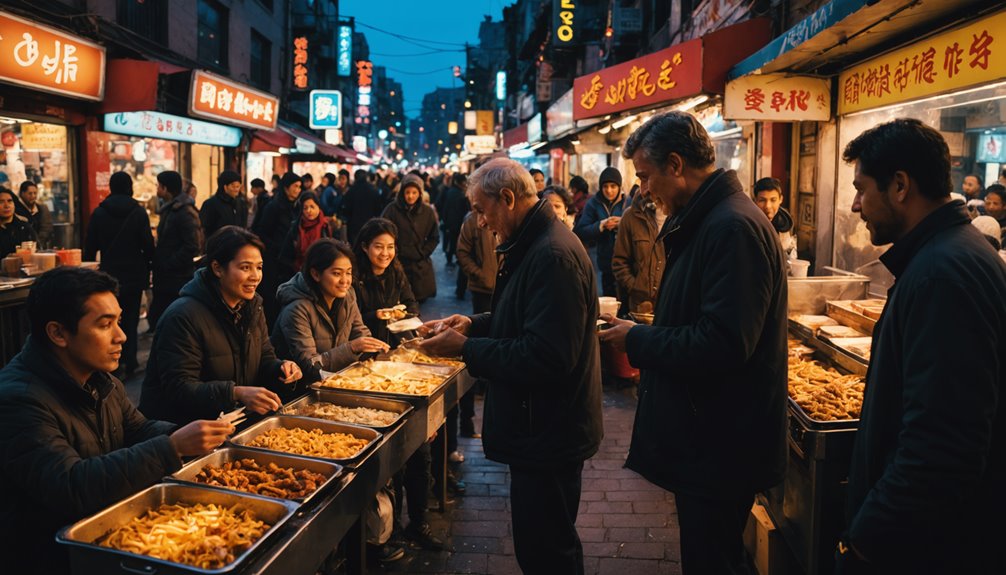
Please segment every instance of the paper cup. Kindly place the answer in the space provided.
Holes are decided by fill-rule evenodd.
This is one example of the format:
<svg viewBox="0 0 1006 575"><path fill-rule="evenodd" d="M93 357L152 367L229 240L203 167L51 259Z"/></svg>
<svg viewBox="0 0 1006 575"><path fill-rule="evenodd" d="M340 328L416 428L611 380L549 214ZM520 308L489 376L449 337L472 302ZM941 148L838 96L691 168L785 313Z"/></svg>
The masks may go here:
<svg viewBox="0 0 1006 575"><path fill-rule="evenodd" d="M790 276L797 278L807 278L810 265L810 262L805 260L797 259L790 261Z"/></svg>

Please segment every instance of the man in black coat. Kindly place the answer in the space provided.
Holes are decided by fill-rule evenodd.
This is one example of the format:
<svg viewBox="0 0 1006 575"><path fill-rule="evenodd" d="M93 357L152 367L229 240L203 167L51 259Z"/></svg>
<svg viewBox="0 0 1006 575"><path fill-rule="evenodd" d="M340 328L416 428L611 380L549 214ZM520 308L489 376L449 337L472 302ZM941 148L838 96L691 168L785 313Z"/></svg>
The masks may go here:
<svg viewBox="0 0 1006 575"><path fill-rule="evenodd" d="M208 239L219 229L228 225L233 225L246 228L248 224L248 206L243 194L240 174L231 170L225 170L218 175L218 190L214 195L203 202L199 212L204 238Z"/></svg>
<svg viewBox="0 0 1006 575"><path fill-rule="evenodd" d="M116 280L105 273L74 267L61 267L42 275L32 287L26 303L31 332L23 349L0 373L0 549L6 573L31 574L69 573L70 568L65 546L55 544L57 530L152 485L182 466L181 456L203 455L222 443L234 428L222 421L197 421L179 429L171 423L148 420L131 404L120 381L108 373L116 370L126 335L116 324L122 314L115 296Z"/></svg>
<svg viewBox="0 0 1006 575"><path fill-rule="evenodd" d="M445 190L441 198L440 214L443 224L443 248L448 266L454 266L453 259L456 253L457 241L460 230L470 207L464 191L467 185L466 176L460 172L452 175L452 185Z"/></svg>
<svg viewBox="0 0 1006 575"><path fill-rule="evenodd" d="M470 176L468 194L480 225L490 228L500 240L501 265L492 302L492 312L471 317L455 315L442 321L447 328L422 344L423 351L438 356L462 356L471 374L489 380L484 412L483 443L487 458L509 464L511 475L510 497L515 554L525 573L583 573L582 548L575 526L580 494L583 461L596 453L603 434L602 425L599 347L595 333L598 308L596 282L590 260L581 243L564 224L557 220L547 201L539 201L531 175L520 164L504 158L487 162ZM421 331L429 335L439 322L428 322Z"/></svg>
<svg viewBox="0 0 1006 575"><path fill-rule="evenodd" d="M119 286L119 302L122 308L122 328L126 335L120 370L127 377L137 370L137 331L142 293L149 285L155 249L149 218L145 209L133 199L133 180L126 172L115 172L109 179L110 194L93 212L89 223L82 258L86 261L95 261L97 253L101 254L100 269L117 279Z"/></svg>
<svg viewBox="0 0 1006 575"><path fill-rule="evenodd" d="M347 221L347 230L350 243L355 244L359 232L363 225L372 218L380 216L385 206L385 202L376 187L369 182L369 173L363 169L355 171L353 184L345 194L340 209L340 216Z"/></svg>
<svg viewBox="0 0 1006 575"><path fill-rule="evenodd" d="M295 272L281 263L280 256L286 243L287 236L297 217L297 202L302 190L302 178L294 172L286 172L281 179L280 189L266 205L261 219L253 230L265 244L263 275L258 291L262 298L267 324L271 330L279 311L276 301L276 291L281 284L289 280Z"/></svg>
<svg viewBox="0 0 1006 575"><path fill-rule="evenodd" d="M153 270L153 299L146 318L150 327L155 328L160 315L179 295L179 291L192 277L197 266L196 259L202 252L203 238L199 217L192 197L182 192L182 178L177 171L163 171L157 175L157 196L166 202L159 210L160 220L157 227L157 242Z"/></svg>
<svg viewBox="0 0 1006 575"><path fill-rule="evenodd" d="M1006 265L972 224L963 202L952 200L951 156L941 133L913 119L897 119L866 131L848 144L842 157L855 165L853 212L860 213L874 245L894 244L879 258L896 278L884 311L873 332L872 355L862 413L854 447L848 487L848 530L838 548L838 570L847 573L1006 573L1006 526L1001 519L1006 511L1006 369L1003 365L1006 349Z"/></svg>
<svg viewBox="0 0 1006 575"><path fill-rule="evenodd" d="M632 160L642 187L667 207L670 217L659 237L667 254L652 327L610 318L615 327L601 333L601 339L627 351L630 363L641 369L638 407L626 466L675 494L681 538L682 571L686 574L745 573L753 568L743 546L742 534L755 494L782 481L786 458L787 339L787 292L785 258L772 225L745 193L735 172L715 168L715 150L703 126L690 113L672 112L652 118L627 139L623 154Z"/></svg>

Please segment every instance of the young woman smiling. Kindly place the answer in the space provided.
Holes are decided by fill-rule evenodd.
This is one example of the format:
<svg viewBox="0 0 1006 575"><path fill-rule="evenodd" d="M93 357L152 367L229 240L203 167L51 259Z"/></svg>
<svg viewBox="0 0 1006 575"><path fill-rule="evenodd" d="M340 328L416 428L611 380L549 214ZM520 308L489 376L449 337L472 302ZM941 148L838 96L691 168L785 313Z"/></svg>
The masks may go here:
<svg viewBox="0 0 1006 575"><path fill-rule="evenodd" d="M360 232L354 252L359 263L354 281L357 300L363 320L375 338L391 343L396 343L387 328L387 320L392 319L388 313L380 310L387 310L399 304L405 305L408 313L419 314L419 305L413 294L410 282L396 256L396 246L398 230L394 223L384 218L375 218L366 223Z"/></svg>
<svg viewBox="0 0 1006 575"><path fill-rule="evenodd" d="M313 192L303 192L297 201L299 214L295 223L289 230L280 258L282 264L294 271L300 271L304 263L306 254L311 245L322 238L332 238L332 232L330 220L324 216L318 196Z"/></svg>

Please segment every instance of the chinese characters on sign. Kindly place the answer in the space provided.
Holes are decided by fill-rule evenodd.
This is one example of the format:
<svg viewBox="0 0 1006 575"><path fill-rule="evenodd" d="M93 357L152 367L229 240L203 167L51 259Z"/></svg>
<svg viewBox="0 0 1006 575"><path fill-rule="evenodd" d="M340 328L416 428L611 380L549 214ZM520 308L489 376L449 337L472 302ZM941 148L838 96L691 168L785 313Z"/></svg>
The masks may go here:
<svg viewBox="0 0 1006 575"><path fill-rule="evenodd" d="M806 76L787 76L782 74L747 75L726 84L723 115L727 120L802 121L828 121L831 115L831 80Z"/></svg>
<svg viewBox="0 0 1006 575"><path fill-rule="evenodd" d="M313 129L336 129L342 127L342 95L340 91L334 90L313 90L310 94L310 109L309 126Z"/></svg>
<svg viewBox="0 0 1006 575"><path fill-rule="evenodd" d="M103 100L105 69L105 49L98 45L55 29L40 25L0 11L0 80L49 92L96 101Z"/></svg>
<svg viewBox="0 0 1006 575"><path fill-rule="evenodd" d="M293 84L296 89L303 90L307 88L308 84L308 38L304 36L299 36L294 39L294 49Z"/></svg>
<svg viewBox="0 0 1006 575"><path fill-rule="evenodd" d="M144 137L148 137L229 147L237 147L240 143L243 134L240 129L164 113L151 111L141 112L122 112L114 114L105 114L102 128L107 132Z"/></svg>
<svg viewBox="0 0 1006 575"><path fill-rule="evenodd" d="M348 77L351 72L352 50L352 28L347 25L340 25L338 29L337 56L337 75L344 77Z"/></svg>
<svg viewBox="0 0 1006 575"><path fill-rule="evenodd" d="M355 118L355 124L371 124L370 111L373 67L371 61L361 60L356 62L358 78L358 91L357 106Z"/></svg>
<svg viewBox="0 0 1006 575"><path fill-rule="evenodd" d="M276 126L279 101L276 97L230 80L198 69L192 73L192 86L190 92L189 112L193 115L222 122L256 129L273 130Z"/></svg>
<svg viewBox="0 0 1006 575"><path fill-rule="evenodd" d="M576 120L603 115L697 94L702 90L702 39L696 39L619 65L604 69L594 74L576 78L574 84L574 116Z"/></svg>
<svg viewBox="0 0 1006 575"><path fill-rule="evenodd" d="M839 79L839 107L842 114L912 99L950 90L984 83L1006 77L1006 13L1000 13L967 26L935 36L930 39L877 58L843 72Z"/></svg>

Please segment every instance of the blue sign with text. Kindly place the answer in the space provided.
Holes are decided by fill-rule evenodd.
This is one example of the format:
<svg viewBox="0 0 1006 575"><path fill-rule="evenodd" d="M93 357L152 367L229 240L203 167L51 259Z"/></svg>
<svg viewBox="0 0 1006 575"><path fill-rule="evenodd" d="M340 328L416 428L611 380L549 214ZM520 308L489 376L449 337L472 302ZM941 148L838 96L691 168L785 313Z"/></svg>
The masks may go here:
<svg viewBox="0 0 1006 575"><path fill-rule="evenodd" d="M340 91L334 90L313 90L310 94L310 111L309 126L313 129L338 129L342 127L342 95Z"/></svg>

